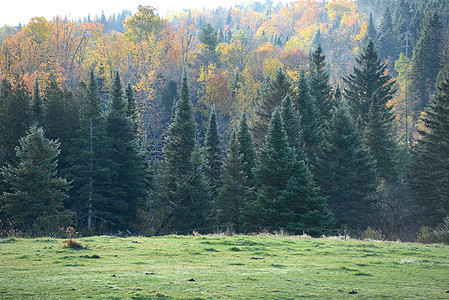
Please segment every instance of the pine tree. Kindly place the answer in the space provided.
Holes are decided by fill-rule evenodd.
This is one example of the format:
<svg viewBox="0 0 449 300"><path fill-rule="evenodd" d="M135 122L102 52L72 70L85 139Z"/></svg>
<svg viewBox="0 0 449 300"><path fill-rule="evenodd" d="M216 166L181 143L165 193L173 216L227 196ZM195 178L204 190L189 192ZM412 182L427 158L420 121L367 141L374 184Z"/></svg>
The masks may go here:
<svg viewBox="0 0 449 300"><path fill-rule="evenodd" d="M215 50L218 44L217 32L214 30L213 26L209 23L208 22L206 26L201 28L200 32L198 37L201 43L202 43L206 46L207 50L211 52L215 52Z"/></svg>
<svg viewBox="0 0 449 300"><path fill-rule="evenodd" d="M106 127L104 115L102 112L101 101L97 91L96 79L93 72L91 72L88 86L85 91L85 98L81 107L80 126L76 136L72 141L72 145L71 152L68 158L70 166L66 171L70 179L73 180L73 187L70 194L70 197L66 203L66 207L76 212L78 220L78 226L82 229L86 229L90 231L105 229L114 224L111 220L111 215L106 208L109 200L108 193L111 186L111 179L109 170L110 164L109 158L111 149L106 134Z"/></svg>
<svg viewBox="0 0 449 300"><path fill-rule="evenodd" d="M320 196L306 165L303 160L297 160L293 149L289 146L280 111L276 109L273 115L265 143L258 154L255 170L256 177L260 187L257 200L253 208L252 218L247 218L247 222L266 227L283 228L293 233L299 233L306 232L314 236L324 233L331 225L329 213L326 208L326 199Z"/></svg>
<svg viewBox="0 0 449 300"><path fill-rule="evenodd" d="M132 118L127 116L127 101L124 100L122 87L119 74L120 73L116 72L111 91L111 102L110 109L106 118L107 130L107 136L111 148L109 161L110 162L111 185L108 192L110 200L107 209L110 213L114 224L113 228L121 230L130 229L135 225L138 210L147 194L146 183L146 163L144 154L140 151L137 141L137 137L134 131L135 125Z"/></svg>
<svg viewBox="0 0 449 300"><path fill-rule="evenodd" d="M273 79L267 78L267 79L261 93L260 108L259 106L256 112L256 118L253 130L254 138L256 146L259 147L263 144L269 123L272 115L276 107L279 107L282 101L287 94L291 94L291 84L285 72L280 67L276 73L275 77Z"/></svg>
<svg viewBox="0 0 449 300"><path fill-rule="evenodd" d="M392 120L385 118L385 112L384 108L376 98L374 98L369 113L369 121L365 127L364 136L364 141L374 159L377 172L379 178L384 179L391 183L397 180L398 176L398 163L396 159L398 151L398 146L394 138L392 131Z"/></svg>
<svg viewBox="0 0 449 300"><path fill-rule="evenodd" d="M34 234L49 234L61 226L66 226L70 224L71 214L62 210L62 201L68 197L66 193L69 189L70 185L65 179L57 176L57 157L59 153L59 142L46 139L42 128L33 125L30 129L27 135L21 138L19 142L20 146L16 147L16 151L19 162L17 167L9 164L1 169L1 173L6 183L9 187L9 192L4 192L1 198L2 208L17 225L22 231Z"/></svg>
<svg viewBox="0 0 449 300"><path fill-rule="evenodd" d="M315 98L310 95L309 89L309 85L303 73L299 80L297 92L294 99L295 107L299 112L301 119L301 127L303 131L304 146L304 150L309 164L313 166L315 163L315 157L319 145L323 138L323 126L320 121L320 117Z"/></svg>
<svg viewBox="0 0 449 300"><path fill-rule="evenodd" d="M442 25L439 16L436 12L428 12L422 24L418 40L413 51L411 74L411 79L413 86L413 94L415 111L420 112L427 106L430 100L430 97L434 91L438 72L442 69L441 54L443 42L442 37Z"/></svg>
<svg viewBox="0 0 449 300"><path fill-rule="evenodd" d="M395 83L391 76L386 74L386 66L380 62L378 55L374 47L374 43L369 41L363 53L359 55L356 59L358 66L354 67L353 73L343 79L347 86L344 92L344 96L348 101L352 115L359 123L358 128L363 131L365 127L369 122L369 113L373 100L377 101L376 106L381 110L384 120L392 122L393 118L393 114L387 104L393 97L396 91L393 87Z"/></svg>
<svg viewBox="0 0 449 300"><path fill-rule="evenodd" d="M361 137L350 114L346 103L341 102L334 108L332 116L327 124L323 140L320 146L317 157L316 180L318 185L322 188L323 194L327 196L329 207L333 213L336 220L337 228L342 228L346 226L350 228L365 227L371 211L373 207L369 196L375 189L376 180L375 165L368 150L363 146Z"/></svg>
<svg viewBox="0 0 449 300"><path fill-rule="evenodd" d="M13 85L6 79L3 80L1 84L0 97L0 162L2 165L6 163L14 164L17 160L15 153L15 147L18 146L19 140L25 134L32 122L31 99L27 86L20 76L16 76L13 81Z"/></svg>
<svg viewBox="0 0 449 300"><path fill-rule="evenodd" d="M158 227L157 231L164 229L181 231L193 229L198 226L202 226L207 223L207 210L209 198L205 186L202 172L204 164L200 155L196 139L196 126L193 117L193 110L190 98L186 74L185 73L182 82L180 99L176 106L176 111L173 120L169 126L164 153L163 188L161 201L165 201L168 208L163 217L161 223Z"/></svg>
<svg viewBox="0 0 449 300"><path fill-rule="evenodd" d="M239 234L242 223L242 210L249 201L251 192L248 188L247 184L248 178L244 173L244 165L242 160L243 156L239 150L240 146L236 135L234 134L231 141L221 176L222 185L219 190L219 195L217 201L217 207L219 212L218 217L220 223L226 223L235 225L235 231Z"/></svg>
<svg viewBox="0 0 449 300"><path fill-rule="evenodd" d="M377 43L378 34L376 29L375 28L372 17L372 13L370 13L367 30L365 35L363 39L362 40L362 45L366 45L369 40L371 40L376 43Z"/></svg>
<svg viewBox="0 0 449 300"><path fill-rule="evenodd" d="M388 59L394 62L399 57L401 42L398 35L394 31L390 9L387 7L382 17L381 24L379 30L380 35L379 38L379 53L380 57L384 60Z"/></svg>
<svg viewBox="0 0 449 300"><path fill-rule="evenodd" d="M301 118L296 110L293 106L290 95L287 95L282 102L281 107L281 114L284 124L284 128L286 132L288 141L290 147L294 149L296 156L298 160L305 160L306 158L304 151L304 144L302 135L301 124Z"/></svg>
<svg viewBox="0 0 449 300"><path fill-rule="evenodd" d="M32 113L32 118L34 123L38 126L42 126L44 122L44 107L42 99L41 99L38 81L37 78L35 81L33 93L33 102L31 107Z"/></svg>
<svg viewBox="0 0 449 300"><path fill-rule="evenodd" d="M206 133L204 154L205 156L205 173L210 186L213 199L215 199L218 195L218 190L221 185L220 177L222 170L222 163L223 157L222 153L221 142L218 131L218 125L217 127L215 108L212 108L209 120L209 125Z"/></svg>
<svg viewBox="0 0 449 300"><path fill-rule="evenodd" d="M449 145L447 141L449 141L449 80L447 76L444 82L433 96L421 119L424 124L425 128L419 131L420 137L416 146L413 150L413 161L411 167L411 173L410 184L415 196L415 202L423 210L418 212L418 218L423 224L435 226L441 222L449 213Z"/></svg>
<svg viewBox="0 0 449 300"><path fill-rule="evenodd" d="M315 100L320 114L319 120L323 123L330 118L330 113L333 106L332 101L332 88L329 84L329 75L326 69L325 58L321 45L318 45L317 49L312 53L311 62L311 66L310 93Z"/></svg>
<svg viewBox="0 0 449 300"><path fill-rule="evenodd" d="M246 112L244 112L241 118L237 133L238 147L238 154L241 155L241 158L243 166L243 174L246 179L246 184L249 190L250 189L255 187L255 179L253 169L255 165L256 153L255 149L252 135L249 129L247 121Z"/></svg>

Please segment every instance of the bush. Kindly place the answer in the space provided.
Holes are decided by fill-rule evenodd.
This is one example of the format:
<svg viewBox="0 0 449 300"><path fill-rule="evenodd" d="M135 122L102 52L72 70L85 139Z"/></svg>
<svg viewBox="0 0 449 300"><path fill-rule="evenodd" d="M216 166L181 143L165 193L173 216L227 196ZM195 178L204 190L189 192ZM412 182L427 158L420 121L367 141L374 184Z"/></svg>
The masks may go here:
<svg viewBox="0 0 449 300"><path fill-rule="evenodd" d="M427 244L434 243L438 243L440 242L439 238L435 235L435 231L431 228L426 226L423 226L421 229L420 233L419 233L417 238L417 242Z"/></svg>
<svg viewBox="0 0 449 300"><path fill-rule="evenodd" d="M447 244L449 245L449 217L446 217L442 224L434 231L434 234L442 243Z"/></svg>
<svg viewBox="0 0 449 300"><path fill-rule="evenodd" d="M63 247L64 248L76 249L77 250L82 249L86 249L86 247L82 246L83 245L79 242L75 241L71 239L70 239L66 241Z"/></svg>
<svg viewBox="0 0 449 300"><path fill-rule="evenodd" d="M385 236L378 230L374 229L369 226L368 227L365 231L360 234L360 239L366 240L364 239L375 240L385 240Z"/></svg>

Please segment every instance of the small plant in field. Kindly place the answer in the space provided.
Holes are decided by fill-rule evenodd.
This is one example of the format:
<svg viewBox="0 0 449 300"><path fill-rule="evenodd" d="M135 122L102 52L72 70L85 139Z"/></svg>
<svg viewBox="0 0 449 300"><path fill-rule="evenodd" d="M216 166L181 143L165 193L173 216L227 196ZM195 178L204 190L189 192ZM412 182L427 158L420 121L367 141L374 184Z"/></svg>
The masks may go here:
<svg viewBox="0 0 449 300"><path fill-rule="evenodd" d="M71 239L70 239L66 241L63 247L63 248L67 248L79 250L82 249L86 249L86 247L82 246L82 244L81 243Z"/></svg>
<svg viewBox="0 0 449 300"><path fill-rule="evenodd" d="M378 230L374 229L369 226L368 227L365 231L361 233L360 237L361 239L380 240L385 240L385 236Z"/></svg>
<svg viewBox="0 0 449 300"><path fill-rule="evenodd" d="M417 242L427 244L440 242L439 238L435 235L435 231L431 228L426 226L423 226L421 229L420 233L419 233L417 238Z"/></svg>
<svg viewBox="0 0 449 300"><path fill-rule="evenodd" d="M436 229L438 230L434 231L434 234L442 243L447 244L449 245L449 217L446 217L442 224Z"/></svg>

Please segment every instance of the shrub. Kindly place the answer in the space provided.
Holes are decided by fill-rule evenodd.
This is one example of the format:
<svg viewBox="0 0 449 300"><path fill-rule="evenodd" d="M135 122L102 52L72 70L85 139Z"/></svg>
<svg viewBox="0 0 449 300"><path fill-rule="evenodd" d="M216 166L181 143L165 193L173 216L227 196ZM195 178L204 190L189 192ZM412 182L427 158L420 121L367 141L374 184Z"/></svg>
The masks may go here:
<svg viewBox="0 0 449 300"><path fill-rule="evenodd" d="M447 217L446 217L442 224L434 231L434 234L442 243L447 244L449 245L449 216Z"/></svg>
<svg viewBox="0 0 449 300"><path fill-rule="evenodd" d="M71 239L70 239L66 241L63 247L63 248L78 249L76 250L82 249L86 249L86 247L82 246L83 245L79 242L75 241Z"/></svg>
<svg viewBox="0 0 449 300"><path fill-rule="evenodd" d="M381 240L385 240L385 236L378 230L374 229L369 226L368 227L365 231L360 234L360 239Z"/></svg>
<svg viewBox="0 0 449 300"><path fill-rule="evenodd" d="M439 238L436 236L434 230L432 230L432 228L426 226L422 226L417 238L417 242L427 244L440 242Z"/></svg>

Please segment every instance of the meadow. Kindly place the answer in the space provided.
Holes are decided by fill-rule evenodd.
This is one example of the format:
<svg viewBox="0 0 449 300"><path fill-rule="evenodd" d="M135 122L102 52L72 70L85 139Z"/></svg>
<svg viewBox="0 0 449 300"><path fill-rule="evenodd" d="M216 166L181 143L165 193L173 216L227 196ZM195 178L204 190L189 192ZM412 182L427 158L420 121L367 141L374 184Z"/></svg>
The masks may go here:
<svg viewBox="0 0 449 300"><path fill-rule="evenodd" d="M24 239L20 238L0 239L0 299L172 299L295 299L303 297L334 299L368 298L429 299L449 299L449 246L437 244L427 245L411 243L368 241L274 235L236 236L215 235L197 236L180 236L173 235L161 237L132 237L98 236L75 239L87 248L78 250L63 247L66 240L49 238Z"/></svg>

